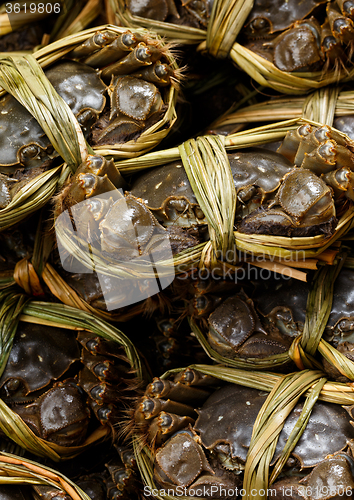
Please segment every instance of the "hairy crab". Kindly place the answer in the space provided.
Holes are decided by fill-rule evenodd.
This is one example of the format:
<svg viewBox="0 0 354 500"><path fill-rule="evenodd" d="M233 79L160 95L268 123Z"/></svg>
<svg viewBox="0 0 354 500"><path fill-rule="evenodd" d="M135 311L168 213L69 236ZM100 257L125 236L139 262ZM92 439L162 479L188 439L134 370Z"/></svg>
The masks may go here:
<svg viewBox="0 0 354 500"><path fill-rule="evenodd" d="M87 160L82 164L57 199L56 206L56 227L61 227L66 231L75 226L75 236L82 248L86 248L88 241L96 255L105 259L110 263L132 266L151 262L169 258L185 249L197 245L200 241L199 232L176 226L163 227L146 204L129 192L124 196L120 187L124 185L124 181L112 161L108 161L100 156L88 156ZM136 288L131 281L106 278L102 275L98 284L96 276L90 276L86 279L81 266L71 266L69 254L61 255L61 263L66 270L75 272L75 277L69 278L72 284L87 301L100 308L106 309L107 301L102 299L102 287L106 291L105 298L112 297L107 310L123 307L127 303L133 303L137 301L126 297L130 294L136 295ZM155 286L156 279L146 280L141 286ZM69 264L64 265L66 258Z"/></svg>
<svg viewBox="0 0 354 500"><path fill-rule="evenodd" d="M65 464L56 464L56 470L64 471L65 476L70 477L79 488L86 493L91 500L128 500L141 489L140 481L137 472L137 468L133 450L128 446L120 446L104 443L94 449L95 456L75 458L71 465ZM45 484L16 486L1 484L0 489L0 500L73 500L72 496L66 491L57 487ZM85 473L86 466L91 470L90 474Z"/></svg>
<svg viewBox="0 0 354 500"><path fill-rule="evenodd" d="M161 488L176 492L183 491L185 495L192 496L199 487L215 498L228 497L224 490L241 488L241 475L245 465L254 422L268 394L257 390L233 384L224 384L209 376L188 368L175 375L174 379L154 379L135 408L136 427L146 443L153 449L154 471L154 481ZM306 482L320 480L323 469L329 471L333 482L350 478L347 465L337 463L337 469L327 459L347 460L352 470L352 458L345 453L352 447L354 432L350 419L353 408L317 401L303 434L297 443L283 472L286 478L287 470L292 478ZM300 414L303 405L300 401L289 415L280 434L272 461L276 461ZM347 477L343 474L342 469L347 470ZM315 499L314 495L308 495L311 500ZM352 486L353 478L347 486Z"/></svg>
<svg viewBox="0 0 354 500"><path fill-rule="evenodd" d="M209 345L218 353L226 358L235 359L262 358L286 352L290 347L292 339L289 332L281 330L276 324L269 321L263 314L259 314L256 310L257 301L248 297L245 291L246 287L252 290L248 283L241 280L236 284L231 281L225 280L200 279L199 281L192 282L187 293L186 301L188 309L188 313L201 331L206 337Z"/></svg>
<svg viewBox="0 0 354 500"><path fill-rule="evenodd" d="M301 2L296 0L269 2L261 0L256 0L252 10L241 33L244 37L246 46L260 55L273 62L278 69L288 72L297 71L316 71L322 68L330 66L339 68L348 62L351 58L354 35L354 12L352 2L343 0L329 1L324 0Z"/></svg>
<svg viewBox="0 0 354 500"><path fill-rule="evenodd" d="M211 12L213 4L213 0L146 0L137 3L132 0L126 0L125 5L132 15L150 19L199 28L206 28Z"/></svg>
<svg viewBox="0 0 354 500"><path fill-rule="evenodd" d="M267 205L261 207L242 219L239 231L248 233L277 234L293 236L310 236L321 233L329 235L333 233L336 223L337 212L341 212L347 201L353 199L353 176L351 168L353 161L352 143L333 129L327 126L316 128L307 124L300 126L297 130L289 132L277 152L293 163L294 167L284 175L281 185ZM257 186L257 180L251 187ZM268 232L270 227L272 227L272 232Z"/></svg>
<svg viewBox="0 0 354 500"><path fill-rule="evenodd" d="M159 42L148 37L127 31L118 35L112 31L96 32L96 34L66 55L67 59L58 61L45 71L47 78L61 97L67 102L77 119L89 143L98 148L121 144L138 137L163 117L168 107L168 90L174 77L174 71L166 54L166 50ZM58 155L37 121L14 97L7 95L0 100L0 110L2 117L2 123L0 129L0 208L6 207L18 190L29 180L47 169Z"/></svg>
<svg viewBox="0 0 354 500"><path fill-rule="evenodd" d="M266 281L258 281L253 296L257 311L263 316L266 322L276 327L283 333L293 338L302 335L306 318L307 301L310 290L310 284L291 279L289 280L278 277L277 281L273 278ZM353 294L354 288L354 270L343 268L334 282L333 301L329 317L323 333L322 338L351 361L354 361L354 315L353 310L354 298ZM324 371L334 380L342 382L348 382L348 378L339 372L333 364L323 358L322 362Z"/></svg>
<svg viewBox="0 0 354 500"><path fill-rule="evenodd" d="M351 167L354 158L351 142L332 128L325 126L317 128L305 123L295 131L289 132L277 152L261 148L249 148L241 151L228 153L228 158L238 199L235 224L238 231L251 234L255 233L286 236L311 236L319 234L331 235L336 227L337 215L348 200L353 198L352 190L353 178ZM189 182L180 160L144 173L134 181L130 192L147 205L163 225L201 225L206 222Z"/></svg>
<svg viewBox="0 0 354 500"><path fill-rule="evenodd" d="M56 200L55 216L57 221L65 221L67 228L72 227L80 248L86 252L85 269L92 269L92 261L84 248L89 244L94 258L103 257L109 264L134 265L135 259L141 262L153 258L154 262L167 261L173 256L205 240L207 236L206 219L189 182L187 174L180 160L152 169L133 179L130 190L124 195L119 189L126 186L119 172L112 162L100 156L89 155L66 185ZM277 152L260 148L250 148L239 152L227 154L238 201L234 229L247 234L263 234L275 236L332 236L337 224L337 220L352 204L353 196L351 163L354 157L351 142L337 131L327 126L317 128L306 123L288 134ZM75 273L75 278L68 278L86 301L101 308L102 298L100 287L104 287L113 300L107 310L117 309L142 299L124 301L130 292L130 285L110 279L110 271L103 271L105 283L98 284L95 277L89 275L86 285L80 285L82 270L81 264L76 269L65 267L62 260L63 269ZM69 238L67 234L65 248L69 253ZM165 252L168 248L172 251L168 256ZM96 269L103 269L100 261Z"/></svg>
<svg viewBox="0 0 354 500"><path fill-rule="evenodd" d="M78 446L85 440L88 428L92 426L91 411L102 425L108 424L112 426L118 422L121 417L122 401L129 396L128 386L133 383L134 376L131 372L131 367L120 346L114 342L105 340L88 332L79 332L77 341L73 331L44 326L20 323L8 361L0 380L0 392L4 402L16 412L35 434L48 441L64 446Z"/></svg>

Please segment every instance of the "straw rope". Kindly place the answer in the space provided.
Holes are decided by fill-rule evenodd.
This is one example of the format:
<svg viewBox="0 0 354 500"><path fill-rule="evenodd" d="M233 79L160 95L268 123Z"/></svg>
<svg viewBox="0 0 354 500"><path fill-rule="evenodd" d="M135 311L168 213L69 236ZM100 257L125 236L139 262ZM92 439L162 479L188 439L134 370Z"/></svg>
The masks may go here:
<svg viewBox="0 0 354 500"><path fill-rule="evenodd" d="M274 482L300 438L309 420L316 401L319 400L337 404L350 406L354 404L354 388L345 384L328 382L322 372L314 370L306 370L286 375L237 369L219 365L215 366L203 365L190 365L189 368L227 382L268 392L269 395L263 405L253 426L253 431L246 461L243 488L247 492L243 498L254 498L258 500L264 500L268 485ZM151 490L156 488L157 492L156 498L172 500L173 496L166 495L160 496L153 478L154 452L147 445L141 450L139 436L135 435L133 442L139 470L145 483ZM269 469L277 441L286 419L298 402L301 396L306 398L301 412L278 459L274 465L269 477ZM184 367L167 371L159 378L166 379L186 369ZM190 497L180 497L186 500Z"/></svg>
<svg viewBox="0 0 354 500"><path fill-rule="evenodd" d="M70 171L74 172L78 166L92 150L86 143L79 125L71 110L62 98L58 95L41 69L55 62L99 31L109 31L118 35L126 31L126 28L108 25L103 25L74 34L51 44L30 55L6 54L0 58L0 95L4 95L8 90L35 117L49 138L59 155L64 158L66 164L43 173L33 179L16 194L8 206L0 211L0 231L7 229L46 204L58 188L62 186ZM169 132L177 117L175 106L177 95L176 85L172 85L162 90L166 111L161 119L142 133L138 139L115 145L97 147L98 154L113 156L117 158L135 157L147 152L158 144ZM173 70L177 70L178 66L171 52L167 49L163 53ZM143 33L157 43L162 43L154 33L139 29L135 32Z"/></svg>
<svg viewBox="0 0 354 500"><path fill-rule="evenodd" d="M354 381L354 362L346 357L322 338L332 308L334 283L345 262L346 253L340 253L337 257L334 265L323 266L317 273L312 283L307 300L306 317L303 332L295 338L287 352L262 358L227 358L221 355L211 347L206 337L193 318L189 318L189 324L194 334L209 357L215 361L231 367L249 370L270 370L288 364L291 359L300 370L309 369L324 369L315 356L318 351L328 362L338 369L341 374Z"/></svg>
<svg viewBox="0 0 354 500"><path fill-rule="evenodd" d="M182 144L179 148L184 167L197 200L208 222L210 241L213 252L211 257L207 256L207 252L202 252L200 267L204 268L208 259L208 266L215 267L217 260L225 260L229 250L236 256L233 229L236 207L236 193L233 187L233 178L222 136L206 136L189 140Z"/></svg>
<svg viewBox="0 0 354 500"><path fill-rule="evenodd" d="M218 58L225 58L229 56L232 47L249 14L253 7L254 0L237 0L232 2L228 2L224 0L214 0L213 6L209 22L207 28L206 45L206 49L211 56Z"/></svg>
<svg viewBox="0 0 354 500"><path fill-rule="evenodd" d="M90 497L73 482L57 471L38 463L9 453L0 452L0 466L1 476L0 480L1 484L41 484L55 487L67 493L74 500L90 500Z"/></svg>
<svg viewBox="0 0 354 500"><path fill-rule="evenodd" d="M38 324L42 324L55 327L90 331L94 334L118 343L124 348L126 356L138 379L142 379L143 373L139 355L131 342L121 331L90 313L60 304L30 301L28 297L20 293L16 293L13 286L0 292L0 375L4 371L12 346L19 321L23 321ZM101 425L86 438L83 444L76 446L61 446L36 436L17 413L13 411L0 399L0 428L3 433L21 447L36 455L49 458L55 461L70 459L76 456L90 447L96 442L106 438L111 432L110 427ZM37 284L38 276L34 272L30 263L23 260L18 267L18 276L22 272Z"/></svg>

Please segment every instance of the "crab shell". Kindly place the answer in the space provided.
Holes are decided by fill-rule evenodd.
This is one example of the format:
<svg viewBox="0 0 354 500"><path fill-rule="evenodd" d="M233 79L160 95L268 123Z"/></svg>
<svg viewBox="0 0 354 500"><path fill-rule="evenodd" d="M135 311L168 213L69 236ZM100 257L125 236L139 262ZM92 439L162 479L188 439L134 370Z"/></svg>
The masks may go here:
<svg viewBox="0 0 354 500"><path fill-rule="evenodd" d="M91 332L79 332L77 340L73 331L40 325L20 323L8 361L0 381L1 396L7 405L17 412L28 426L39 436L62 446L76 446L81 444L85 438L90 420L90 406L102 425L116 423L121 417L119 407L121 403L122 389L126 389L128 380L135 376L130 374L131 367L121 346L114 342L94 337Z"/></svg>
<svg viewBox="0 0 354 500"><path fill-rule="evenodd" d="M300 2L295 0L271 2L260 0L253 7L243 32L246 38L246 46L263 57L274 63L277 68L284 72L301 71L316 71L331 66L336 70L345 66L350 58L350 49L348 49L354 38L353 10L351 1L339 0L335 2L318 1ZM312 12L316 16L308 17ZM323 25L318 23L324 20ZM321 7L321 3L327 6Z"/></svg>
<svg viewBox="0 0 354 500"><path fill-rule="evenodd" d="M230 454L227 458L241 462L245 462L255 420L268 395L255 389L229 384L210 396L198 413L198 418L193 429L200 435L201 442L206 449L215 451L222 444L228 446ZM347 442L353 439L354 433L347 410L339 405L317 401L305 430L292 453L299 461L302 468L312 467L318 464L328 455L342 450L347 446ZM286 420L278 441L273 460L273 464L279 456L293 427L301 412L303 404L299 402ZM221 448L219 453L224 454ZM320 435L320 439L315 437Z"/></svg>
<svg viewBox="0 0 354 500"><path fill-rule="evenodd" d="M131 194L142 201L164 225L178 225L186 227L193 224L204 224L206 221L194 194L181 161L176 161L149 171L138 177L132 184Z"/></svg>
<svg viewBox="0 0 354 500"><path fill-rule="evenodd" d="M325 0L300 2L297 0L289 0L287 3L282 0L255 0L253 7L249 16L246 21L245 27L242 32L249 37L254 38L262 38L275 32L282 31L290 27L293 23L306 17L319 5L327 0Z"/></svg>
<svg viewBox="0 0 354 500"><path fill-rule="evenodd" d="M285 335L296 337L302 332L306 314L307 299L310 287L308 282L302 282L293 278L289 279L285 279L279 275L278 279L271 277L267 280L263 280L256 283L256 288L252 298L255 304L257 311L268 321L273 324Z"/></svg>
<svg viewBox="0 0 354 500"><path fill-rule="evenodd" d="M295 168L290 172L286 174L273 203L266 209L261 208L247 216L242 221L238 230L249 234L268 234L290 236L311 236L322 232L327 235L332 233L336 224L336 212L331 190L322 179L307 169Z"/></svg>
<svg viewBox="0 0 354 500"><path fill-rule="evenodd" d="M81 444L85 439L90 419L90 411L86 404L81 391L74 381L66 381L54 384L54 386L43 394L34 402L30 404L16 406L16 412L20 415L22 419L35 434L48 441L53 442L61 446L73 446Z"/></svg>
<svg viewBox="0 0 354 500"><path fill-rule="evenodd" d="M0 131L0 171L4 173L11 173L16 166L38 167L47 159L53 155L53 147L36 120L14 97L8 95L0 100L0 112L2 116ZM47 77L57 91L70 107L84 129L97 119L98 114L102 111L105 104L104 94L106 87L95 70L86 65L72 61L63 61L53 66L45 72Z"/></svg>
<svg viewBox="0 0 354 500"><path fill-rule="evenodd" d="M111 105L110 114L106 113L95 124L92 130L92 139L91 141L93 145L113 145L119 143L124 142L139 133L160 118L165 107L160 93L158 89L153 83L129 75L120 77L108 89L111 99Z"/></svg>
<svg viewBox="0 0 354 500"><path fill-rule="evenodd" d="M316 69L316 66L322 63L322 54L320 48L320 35L321 29L315 18L307 20L295 22L293 27L276 37L268 46L273 48L273 63L279 69L287 72L298 71L302 69Z"/></svg>
<svg viewBox="0 0 354 500"><path fill-rule="evenodd" d="M273 196L275 192L279 187L284 176L293 169L293 165L282 155L269 150L258 148L249 148L244 151L228 154L230 165L239 202L238 214L244 216L252 212Z"/></svg>
<svg viewBox="0 0 354 500"><path fill-rule="evenodd" d="M232 384L228 384L215 391L197 411L198 417L191 431L183 429L175 434L156 452L155 467L155 480L164 487L172 487L181 486L193 489L205 480L209 485L233 481L234 488L239 482L239 474L244 467L250 443L254 423L259 412L266 399L267 394L258 390ZM352 408L345 408L334 404L317 401L303 434L292 452L292 456L297 459L300 469L314 467L322 463L326 457L342 451L353 442L354 432L350 419ZM301 412L303 404L299 402L287 418L280 435L272 461L273 464L279 456ZM211 466L215 458L221 468L229 470L228 477L221 480Z"/></svg>
<svg viewBox="0 0 354 500"><path fill-rule="evenodd" d="M228 298L217 307L208 318L209 329L208 338L210 345L220 354L229 358L233 358L264 357L285 352L290 346L290 339L283 335L275 327L266 329L263 326L254 308L253 301L247 297L243 292Z"/></svg>
<svg viewBox="0 0 354 500"><path fill-rule="evenodd" d="M49 327L44 328L39 325L27 324L21 324L18 334L15 337L6 367L0 379L0 388L9 396L16 395L16 398L23 399L31 393L49 386L50 382L58 379L69 369L72 364L80 358L80 350L76 340L71 331Z"/></svg>
<svg viewBox="0 0 354 500"><path fill-rule="evenodd" d="M105 216L101 221L99 225L101 233L101 247L103 252L118 253L122 258L129 259L141 256L159 240L159 234L163 238L165 231L145 205L139 202L131 195L114 202Z"/></svg>
<svg viewBox="0 0 354 500"><path fill-rule="evenodd" d="M131 14L135 16L162 21L166 21L178 24L197 27L206 27L208 23L212 8L213 0L183 0L180 2L177 0L177 6L175 0L144 0L140 2L136 2L133 0L127 0L126 5Z"/></svg>

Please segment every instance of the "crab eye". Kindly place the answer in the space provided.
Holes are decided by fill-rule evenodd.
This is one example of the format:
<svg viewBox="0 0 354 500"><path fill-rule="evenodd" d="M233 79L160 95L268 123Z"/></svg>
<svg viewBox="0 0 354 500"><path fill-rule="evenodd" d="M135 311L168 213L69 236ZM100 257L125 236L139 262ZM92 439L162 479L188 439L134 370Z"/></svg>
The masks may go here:
<svg viewBox="0 0 354 500"><path fill-rule="evenodd" d="M267 29L265 28L270 28L270 24L268 20L264 18L255 18L250 24L251 29L254 31L259 31Z"/></svg>
<svg viewBox="0 0 354 500"><path fill-rule="evenodd" d="M4 386L5 389L8 394L11 393L15 392L20 387L21 383L19 379L13 378L12 378L5 383Z"/></svg>
<svg viewBox="0 0 354 500"><path fill-rule="evenodd" d="M36 158L38 154L39 156L40 151L39 147L33 144L22 149L20 155L20 159L21 163L26 163L26 161Z"/></svg>

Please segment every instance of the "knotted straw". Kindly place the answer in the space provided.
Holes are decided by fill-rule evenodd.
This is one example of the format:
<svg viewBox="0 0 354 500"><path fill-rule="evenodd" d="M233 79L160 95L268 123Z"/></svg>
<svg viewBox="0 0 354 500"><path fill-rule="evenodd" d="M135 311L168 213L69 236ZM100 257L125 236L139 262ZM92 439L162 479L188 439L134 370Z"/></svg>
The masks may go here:
<svg viewBox="0 0 354 500"><path fill-rule="evenodd" d="M21 484L28 485L44 485L56 488L60 491L63 491L69 495L72 500L90 500L90 498L85 492L69 479L59 472L43 465L27 459L8 453L0 452L0 484L4 484L17 485Z"/></svg>
<svg viewBox="0 0 354 500"><path fill-rule="evenodd" d="M324 369L316 356L317 352L322 356L343 375L354 382L354 362L336 349L322 338L331 312L333 297L334 283L346 260L346 252L337 256L335 265L325 266L318 270L312 282L307 299L306 315L303 332L294 339L288 351L281 354L269 356L260 359L251 357L230 359L221 355L211 347L206 337L192 317L189 321L192 331L210 358L217 362L228 366L250 370L254 369L261 370L271 369L288 364L291 359L300 370L307 369Z"/></svg>
<svg viewBox="0 0 354 500"><path fill-rule="evenodd" d="M108 25L95 27L70 36L49 45L30 55L3 55L0 59L0 84L4 90L0 90L0 95L5 95L5 90L14 96L36 119L50 140L54 148L65 163L60 167L54 168L37 176L19 190L8 206L0 211L0 231L10 227L45 205L57 190L61 188L70 173L75 171L92 149L86 144L80 127L70 108L54 89L42 69L55 62L99 31L108 31L119 35L127 30L124 28ZM138 139L110 146L97 146L98 154L113 156L117 158L131 158L147 152L154 147L167 135L176 119L175 105L177 94L176 86L170 85L164 92L164 99L167 109L162 118L142 133ZM173 70L177 70L177 65L170 51L167 49L163 52ZM161 43L154 34L139 29L135 31L150 37L156 43Z"/></svg>
<svg viewBox="0 0 354 500"><path fill-rule="evenodd" d="M280 96L267 101L240 108L237 102L224 114L212 123L209 128L215 130L242 124L246 126L250 123L252 124L268 122L272 123L281 120L286 120L302 118L332 126L335 117L345 116L354 114L354 93L352 90L342 91L339 86L328 86L312 92L308 96L296 97L298 96L286 97Z"/></svg>
<svg viewBox="0 0 354 500"><path fill-rule="evenodd" d="M206 30L164 22L132 15L128 10L126 0L110 0L112 8L115 12L117 22L124 25L134 27L149 27L161 35L182 44L193 44L201 42L198 48L201 52L207 52L214 57L221 58L230 57L234 63L262 86L272 88L281 93L290 94L303 94L316 89L340 82L350 82L354 76L354 68L337 68L325 71L307 72L285 72L280 70L271 62L235 41L253 7L254 0L215 0Z"/></svg>
<svg viewBox="0 0 354 500"><path fill-rule="evenodd" d="M65 305L42 302L30 301L28 297L18 291L16 285L11 285L0 293L0 376L3 372L10 354L19 321L45 325L55 327L89 331L93 334L118 343L122 347L129 362L136 375L137 380L142 380L142 367L139 356L135 348L128 338L118 329L89 313L75 309ZM38 456L47 457L55 461L70 459L85 451L95 443L108 437L111 431L109 427L101 425L88 436L82 445L74 446L61 446L36 436L15 411L13 411L0 399L0 428L7 436L21 447Z"/></svg>
<svg viewBox="0 0 354 500"><path fill-rule="evenodd" d="M332 403L349 406L354 404L354 389L345 384L327 381L322 372L315 370L305 370L286 375L237 369L223 366L193 365L189 368L224 381L256 389L270 393L263 405L253 426L253 432L246 460L243 487L246 493L244 498L254 498L258 500L265 500L267 488L278 476L305 429L317 399ZM269 478L269 470L277 441L286 419L302 396L306 397L302 410L281 454L274 466L271 476ZM140 450L140 436L136 435L134 442L135 451L140 472L145 483L149 488L158 490L153 478L154 458L154 451L147 446ZM167 372L160 377L164 380L185 369L179 368ZM172 500L173 496L165 495L161 496L158 492L155 498ZM185 500L191 497L181 496Z"/></svg>

